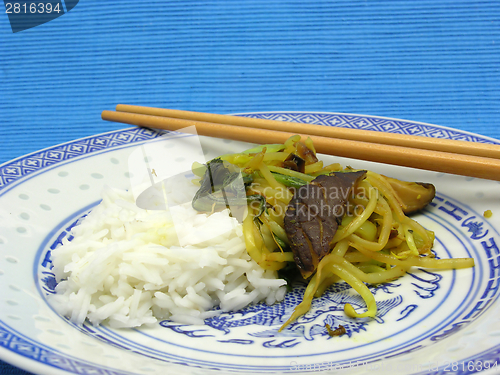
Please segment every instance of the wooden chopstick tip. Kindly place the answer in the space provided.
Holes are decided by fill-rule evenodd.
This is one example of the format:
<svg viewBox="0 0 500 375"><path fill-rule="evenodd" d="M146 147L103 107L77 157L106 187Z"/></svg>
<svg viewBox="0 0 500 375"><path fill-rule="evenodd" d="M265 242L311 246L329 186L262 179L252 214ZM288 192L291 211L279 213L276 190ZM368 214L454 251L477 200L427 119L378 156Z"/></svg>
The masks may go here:
<svg viewBox="0 0 500 375"><path fill-rule="evenodd" d="M107 119L111 117L107 115L112 112L114 111L104 110L101 113L101 119L103 120L105 120L110 121Z"/></svg>

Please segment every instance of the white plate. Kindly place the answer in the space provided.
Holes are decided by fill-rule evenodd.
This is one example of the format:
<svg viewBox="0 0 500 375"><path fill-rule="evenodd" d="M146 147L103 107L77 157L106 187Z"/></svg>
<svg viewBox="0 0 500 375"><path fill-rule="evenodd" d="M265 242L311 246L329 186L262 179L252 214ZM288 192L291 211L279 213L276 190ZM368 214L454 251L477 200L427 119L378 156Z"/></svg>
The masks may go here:
<svg viewBox="0 0 500 375"><path fill-rule="evenodd" d="M121 188L129 188L127 160L136 147L161 135L149 129L131 128L73 141L22 157L0 166L0 345L0 358L17 366L36 373L150 374L163 373L193 374L220 373L294 373L344 369L351 373L426 373L430 370L442 373L472 373L488 367L497 371L500 364L500 304L498 300L500 283L500 206L498 182L333 157L323 158L358 168L366 168L402 179L434 183L438 193L430 207L417 217L418 221L436 233L435 251L440 258L474 256L477 265L473 269L440 271L413 269L410 274L391 283L372 288L379 306L377 319L355 321L346 317L342 310L346 297L361 308L363 303L342 284L338 284L322 297L315 300L311 311L280 334L276 331L301 297L302 288L298 287L288 294L284 302L272 306L256 305L234 314L225 314L207 321L205 326L184 326L163 320L154 328L131 330L113 330L106 327L76 327L54 312L46 301L46 296L54 291L55 280L51 272L50 251L67 233L75 221L98 203L101 189L105 184ZM247 116L429 136L492 143L500 143L493 139L432 125L378 117L329 113L289 113L254 113ZM220 154L242 150L249 146L239 142L202 138L202 144L207 160ZM180 163L194 157L183 134L167 134L172 149L178 157L168 163ZM332 338L326 334L325 323L345 325L348 334ZM483 218L483 212L489 208L493 213L492 219Z"/></svg>

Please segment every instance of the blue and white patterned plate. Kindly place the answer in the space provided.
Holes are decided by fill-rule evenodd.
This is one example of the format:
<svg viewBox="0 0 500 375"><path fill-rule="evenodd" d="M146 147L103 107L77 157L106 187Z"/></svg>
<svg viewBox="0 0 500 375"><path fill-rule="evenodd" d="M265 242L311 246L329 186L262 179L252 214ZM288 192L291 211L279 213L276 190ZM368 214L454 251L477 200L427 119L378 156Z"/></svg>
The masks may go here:
<svg viewBox="0 0 500 375"><path fill-rule="evenodd" d="M305 286L297 284L283 302L270 306L258 304L237 312L208 319L204 326L189 326L161 320L154 328L114 330L106 326L75 326L54 312L45 299L53 292L55 282L51 269L50 251L67 235L76 221L98 203L101 189L105 184L124 189L129 187L128 158L135 148L162 135L166 137L177 157L171 164L193 157L184 134L174 133L165 134L143 128L130 128L78 140L30 154L0 166L0 345L0 358L35 373L117 374L145 374L168 373L188 374L227 373L300 373L343 370L347 373L454 373L495 372L500 366L500 249L500 199L498 182L335 157L323 156L323 160L366 169L407 180L432 182L439 192L431 205L415 219L436 234L435 251L438 257L474 257L477 265L472 269L443 271L414 269L406 276L387 284L371 287L378 303L379 313L375 319L350 319L343 314L343 307L346 301L361 309L364 303L345 283L339 283L315 301L312 310L280 333L276 332L301 298ZM248 113L246 116L255 117L499 144L497 140L433 125L378 117L329 113L282 113ZM250 147L245 143L201 137L206 160L226 152L235 152ZM340 337L329 337L324 324L335 327L342 323L348 333ZM489 209L494 215L487 220L482 214Z"/></svg>

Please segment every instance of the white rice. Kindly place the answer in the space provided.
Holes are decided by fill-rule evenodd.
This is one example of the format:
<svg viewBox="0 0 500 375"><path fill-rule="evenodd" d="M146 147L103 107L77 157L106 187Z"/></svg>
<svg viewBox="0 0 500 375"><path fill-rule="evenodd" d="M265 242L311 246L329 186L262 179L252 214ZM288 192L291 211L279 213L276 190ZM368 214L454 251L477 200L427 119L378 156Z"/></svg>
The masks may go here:
<svg viewBox="0 0 500 375"><path fill-rule="evenodd" d="M52 251L53 270L58 281L55 294L50 297L51 303L59 313L81 325L87 318L94 326L107 321L111 327L136 327L145 324L153 324L160 319L169 319L180 323L203 324L205 319L221 313L240 309L250 304L262 301L271 304L284 298L286 281L277 278L277 272L262 269L246 252L241 226L236 219L230 217L228 210L209 215L197 213L189 203L176 207L176 214L182 214L184 224L181 233L176 233L170 212L163 210L146 210L136 206L132 193L106 187L102 195L102 202L89 213L72 231L74 238L70 241L65 239L62 245ZM178 246L181 235L183 243L193 243L182 247ZM209 233L219 233L215 238Z"/></svg>

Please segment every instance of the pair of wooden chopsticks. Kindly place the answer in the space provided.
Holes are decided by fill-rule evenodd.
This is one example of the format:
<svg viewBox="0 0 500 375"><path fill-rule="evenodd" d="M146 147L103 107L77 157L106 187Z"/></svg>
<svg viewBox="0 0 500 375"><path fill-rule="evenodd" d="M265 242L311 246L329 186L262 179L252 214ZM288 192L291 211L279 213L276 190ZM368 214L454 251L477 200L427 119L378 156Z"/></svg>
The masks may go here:
<svg viewBox="0 0 500 375"><path fill-rule="evenodd" d="M333 155L376 162L500 181L500 146L488 144L380 132L305 124L253 118L146 107L119 104L114 111L102 111L102 120L173 131L180 131L184 128L195 125L198 135L229 139L259 144L282 143L291 136L295 134L311 138L318 153Z"/></svg>

